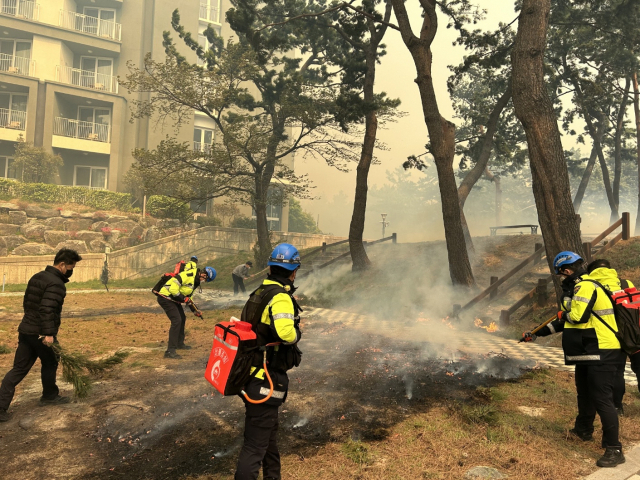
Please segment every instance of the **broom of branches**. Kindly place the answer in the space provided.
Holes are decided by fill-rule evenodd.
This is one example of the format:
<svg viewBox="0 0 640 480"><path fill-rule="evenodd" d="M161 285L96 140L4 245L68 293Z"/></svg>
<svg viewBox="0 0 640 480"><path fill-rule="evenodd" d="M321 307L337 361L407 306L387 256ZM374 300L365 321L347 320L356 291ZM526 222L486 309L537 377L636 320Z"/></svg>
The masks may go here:
<svg viewBox="0 0 640 480"><path fill-rule="evenodd" d="M92 377L103 373L122 363L129 354L128 352L118 351L113 355L101 360L91 360L83 354L68 352L56 342L52 347L62 365L63 378L67 382L73 385L74 393L76 397L81 399L87 397L92 389L93 383Z"/></svg>

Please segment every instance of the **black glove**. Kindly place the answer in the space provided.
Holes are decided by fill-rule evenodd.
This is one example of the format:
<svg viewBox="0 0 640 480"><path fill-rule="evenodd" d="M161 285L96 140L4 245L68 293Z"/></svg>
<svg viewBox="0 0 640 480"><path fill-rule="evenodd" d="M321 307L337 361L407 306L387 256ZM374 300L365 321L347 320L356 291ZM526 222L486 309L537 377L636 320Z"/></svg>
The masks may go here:
<svg viewBox="0 0 640 480"><path fill-rule="evenodd" d="M531 342L536 340L537 336L534 334L530 332L526 332L522 334L522 341L527 342Z"/></svg>

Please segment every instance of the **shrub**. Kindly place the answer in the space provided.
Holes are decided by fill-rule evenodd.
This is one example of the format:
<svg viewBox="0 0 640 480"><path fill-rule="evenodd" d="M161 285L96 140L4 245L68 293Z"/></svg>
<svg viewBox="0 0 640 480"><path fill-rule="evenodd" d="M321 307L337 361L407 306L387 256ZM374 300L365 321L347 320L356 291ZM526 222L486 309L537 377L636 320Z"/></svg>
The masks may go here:
<svg viewBox="0 0 640 480"><path fill-rule="evenodd" d="M212 216L200 216L194 221L197 223L201 226L203 227L208 226L222 226L222 222L219 218Z"/></svg>
<svg viewBox="0 0 640 480"><path fill-rule="evenodd" d="M158 195L151 195L147 201L146 208L150 215L157 218L170 218L177 219L184 223L194 214L188 204L174 198Z"/></svg>
<svg viewBox="0 0 640 480"><path fill-rule="evenodd" d="M367 446L360 441L354 441L350 439L342 445L342 451L344 455L355 463L359 465L368 465L371 461L371 457L368 450Z"/></svg>
<svg viewBox="0 0 640 480"><path fill-rule="evenodd" d="M257 224L256 220L249 217L243 216L236 216L232 221L230 225L231 227L236 228L255 229L257 228Z"/></svg>
<svg viewBox="0 0 640 480"><path fill-rule="evenodd" d="M0 355L5 354L9 354L11 351L9 347L8 346L4 344L0 344Z"/></svg>
<svg viewBox="0 0 640 480"><path fill-rule="evenodd" d="M93 190L88 188L39 183L23 183L8 179L0 178L0 196L8 195L13 198L18 198L24 203L28 202L56 204L74 203L87 206L99 210L114 210L127 211L131 210L132 197L130 194L114 192L106 190Z"/></svg>

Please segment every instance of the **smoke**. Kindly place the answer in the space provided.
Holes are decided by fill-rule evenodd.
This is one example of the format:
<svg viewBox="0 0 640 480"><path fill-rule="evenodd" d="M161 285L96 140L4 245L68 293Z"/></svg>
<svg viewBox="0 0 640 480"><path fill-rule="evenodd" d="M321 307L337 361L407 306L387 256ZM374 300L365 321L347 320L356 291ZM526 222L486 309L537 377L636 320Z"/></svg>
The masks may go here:
<svg viewBox="0 0 640 480"><path fill-rule="evenodd" d="M302 418L296 423L291 427L294 429L301 428L307 425L309 421L308 417L303 417L305 418Z"/></svg>

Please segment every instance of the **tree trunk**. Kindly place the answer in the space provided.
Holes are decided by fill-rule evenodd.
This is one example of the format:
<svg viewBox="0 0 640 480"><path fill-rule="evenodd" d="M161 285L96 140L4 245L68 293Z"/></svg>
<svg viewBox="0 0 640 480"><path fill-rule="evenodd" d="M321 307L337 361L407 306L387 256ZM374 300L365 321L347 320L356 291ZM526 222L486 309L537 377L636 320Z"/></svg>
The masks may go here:
<svg viewBox="0 0 640 480"><path fill-rule="evenodd" d="M371 165L376 138L378 122L376 111L372 109L366 115L365 133L360 160L357 167L355 198L349 233L349 244L353 271L359 271L367 269L371 263L365 250L363 242L368 186L368 175ZM372 38L366 54L366 69L364 81L364 99L366 104L372 105L374 101L374 85L375 81L377 45Z"/></svg>
<svg viewBox="0 0 640 480"><path fill-rule="evenodd" d="M581 236L571 198L569 178L555 112L544 81L544 58L550 10L550 0L524 0L519 19L518 30L512 54L512 69L513 101L516 115L523 125L527 139L533 183L533 190L546 251L549 267L553 272L553 259L560 251L569 250L582 254ZM556 293L562 293L556 276Z"/></svg>
<svg viewBox="0 0 640 480"><path fill-rule="evenodd" d="M617 212L619 212L620 204L620 200L619 196L620 192L620 185L622 170L622 136L624 129L624 122L630 89L631 79L627 76L623 97L620 103L620 106L617 117L614 141L614 169L613 192L613 196ZM617 221L618 217L612 220L612 223Z"/></svg>
<svg viewBox="0 0 640 480"><path fill-rule="evenodd" d="M433 85L431 44L436 34L438 25L435 0L419 0L424 10L423 22L419 38L413 34L406 9L404 0L391 0L404 43L412 55L417 72L416 82L419 88L424 116L431 144L431 152L434 157L438 176L441 197L450 275L453 285L471 286L475 284L471 268L461 221L460 207L453 167L455 148L455 125L441 117Z"/></svg>
<svg viewBox="0 0 640 480"><path fill-rule="evenodd" d="M466 175L458 188L458 195L461 213L461 221L468 251L473 252L475 251L463 209L466 201L473 187L477 182L487 167L492 151L494 135L497 129L498 122L501 114L511 98L512 89L510 81L507 88L494 107L488 119L486 132L480 154L474 166Z"/></svg>
<svg viewBox="0 0 640 480"><path fill-rule="evenodd" d="M573 202L575 212L578 213L587 187L597 158L597 152L595 146L592 149L588 162L583 173L582 178L575 195Z"/></svg>
<svg viewBox="0 0 640 480"><path fill-rule="evenodd" d="M636 129L637 151L638 179L638 202L637 217L635 227L635 236L640 235L640 91L638 83L638 76L637 71L634 71L633 76L634 102L634 109Z"/></svg>

